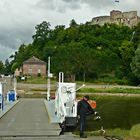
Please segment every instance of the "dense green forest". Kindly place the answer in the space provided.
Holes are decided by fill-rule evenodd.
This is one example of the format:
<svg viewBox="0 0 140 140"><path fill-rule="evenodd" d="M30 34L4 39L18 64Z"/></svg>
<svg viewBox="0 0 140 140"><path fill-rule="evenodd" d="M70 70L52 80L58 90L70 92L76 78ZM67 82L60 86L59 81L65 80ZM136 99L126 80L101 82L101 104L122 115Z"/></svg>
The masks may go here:
<svg viewBox="0 0 140 140"><path fill-rule="evenodd" d="M130 28L126 26L119 25L113 24L105 24L104 26L94 25L90 25L89 23L83 24L77 24L74 19L70 21L70 26L66 28L64 25L59 25L51 29L51 26L49 22L45 21L35 26L35 33L32 37L33 39L33 43L27 45L21 44L18 51L9 58L13 58L12 62L6 64L6 72L13 72L22 65L22 62L26 60L32 56L35 56L42 60L47 62L49 55L51 58L51 71L56 77L58 74L58 72L62 71L68 76L74 76L76 80L88 81L92 82L97 80L99 81L107 79L111 79L115 82L122 84L127 84L136 85L140 84L140 24L134 27ZM0 69L4 67L0 65Z"/></svg>

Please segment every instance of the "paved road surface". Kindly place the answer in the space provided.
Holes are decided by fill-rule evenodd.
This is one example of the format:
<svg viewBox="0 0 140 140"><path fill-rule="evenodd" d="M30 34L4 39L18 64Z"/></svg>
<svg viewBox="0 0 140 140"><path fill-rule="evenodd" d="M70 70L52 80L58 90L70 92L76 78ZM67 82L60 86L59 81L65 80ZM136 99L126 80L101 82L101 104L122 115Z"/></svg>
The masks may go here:
<svg viewBox="0 0 140 140"><path fill-rule="evenodd" d="M0 136L37 136L41 135L42 136L55 135L59 135L60 129L59 125L57 124L50 124L48 118L47 112L45 108L44 101L43 99L22 99L17 105L8 112L5 116L0 119Z"/></svg>
<svg viewBox="0 0 140 140"><path fill-rule="evenodd" d="M11 110L0 119L0 139L3 140L80 140L79 136L75 136L71 133L66 133L63 135L59 136L60 130L58 124L53 124L49 123L48 115L44 104L44 100L42 99L21 99L21 101L14 106ZM90 137L85 140L93 140L91 139L98 140L104 140L104 138L102 137Z"/></svg>

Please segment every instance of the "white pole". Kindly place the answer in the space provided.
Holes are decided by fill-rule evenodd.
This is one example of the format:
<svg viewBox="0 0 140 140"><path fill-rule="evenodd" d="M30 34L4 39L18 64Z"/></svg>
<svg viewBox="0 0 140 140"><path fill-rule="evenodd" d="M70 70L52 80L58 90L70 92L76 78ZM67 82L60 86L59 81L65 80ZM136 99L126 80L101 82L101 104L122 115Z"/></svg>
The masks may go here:
<svg viewBox="0 0 140 140"><path fill-rule="evenodd" d="M2 83L0 81L0 94L2 94Z"/></svg>
<svg viewBox="0 0 140 140"><path fill-rule="evenodd" d="M4 110L3 109L3 96L2 91L3 93L2 87L2 83L0 81L0 109Z"/></svg>
<svg viewBox="0 0 140 140"><path fill-rule="evenodd" d="M14 79L14 88L15 96L15 100L17 100L17 94L16 90L17 84L17 80L15 76L14 77L13 81Z"/></svg>
<svg viewBox="0 0 140 140"><path fill-rule="evenodd" d="M48 73L47 77L48 75L47 88L47 100L50 100L50 57L48 57Z"/></svg>

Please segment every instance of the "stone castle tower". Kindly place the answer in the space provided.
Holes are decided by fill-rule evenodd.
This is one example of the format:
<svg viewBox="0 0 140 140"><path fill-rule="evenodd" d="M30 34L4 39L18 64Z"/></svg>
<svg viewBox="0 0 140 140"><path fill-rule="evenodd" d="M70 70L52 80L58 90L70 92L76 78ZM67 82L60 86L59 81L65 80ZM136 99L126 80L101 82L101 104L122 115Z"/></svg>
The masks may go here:
<svg viewBox="0 0 140 140"><path fill-rule="evenodd" d="M137 25L140 21L140 17L137 16L137 11L122 12L118 10L114 10L110 12L110 16L101 16L93 18L91 22L89 23L92 25L96 24L100 25L104 25L106 23L115 23L115 24L127 26L132 27Z"/></svg>

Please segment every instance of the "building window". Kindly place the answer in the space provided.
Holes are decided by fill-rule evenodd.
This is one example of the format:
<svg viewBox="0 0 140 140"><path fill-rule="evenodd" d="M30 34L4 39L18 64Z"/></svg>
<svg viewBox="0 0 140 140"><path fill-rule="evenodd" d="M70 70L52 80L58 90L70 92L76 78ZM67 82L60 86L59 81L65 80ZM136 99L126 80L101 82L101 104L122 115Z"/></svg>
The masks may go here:
<svg viewBox="0 0 140 140"><path fill-rule="evenodd" d="M30 67L28 70L29 75L30 74L32 74L32 69Z"/></svg>
<svg viewBox="0 0 140 140"><path fill-rule="evenodd" d="M41 73L41 69L39 67L38 72L39 73Z"/></svg>

